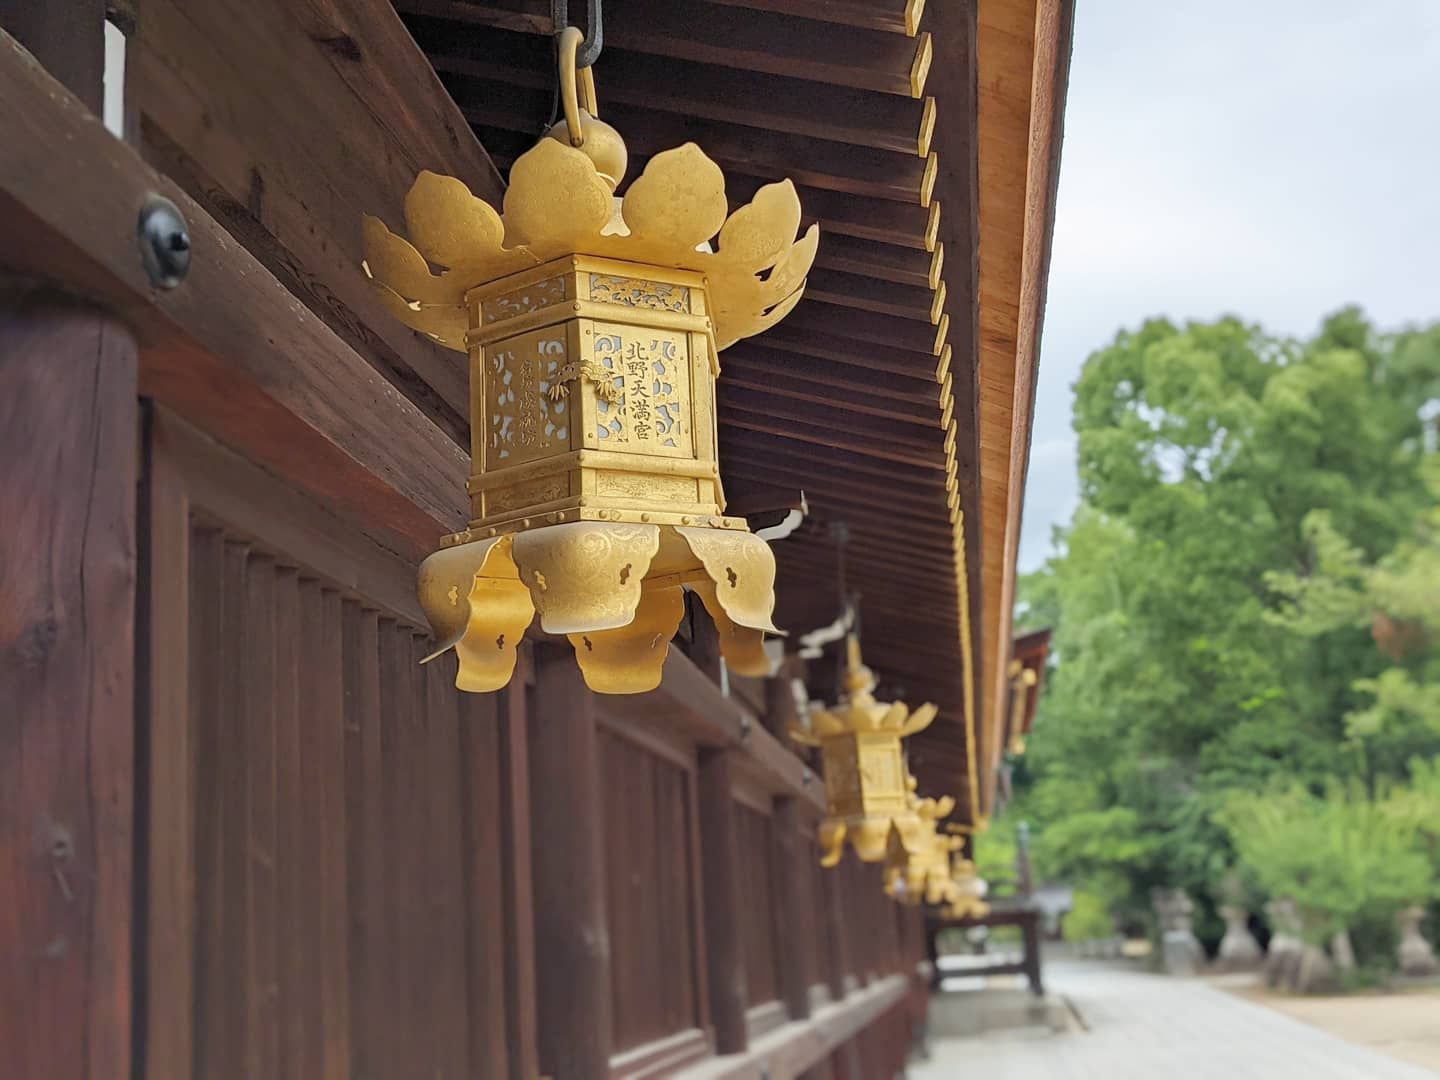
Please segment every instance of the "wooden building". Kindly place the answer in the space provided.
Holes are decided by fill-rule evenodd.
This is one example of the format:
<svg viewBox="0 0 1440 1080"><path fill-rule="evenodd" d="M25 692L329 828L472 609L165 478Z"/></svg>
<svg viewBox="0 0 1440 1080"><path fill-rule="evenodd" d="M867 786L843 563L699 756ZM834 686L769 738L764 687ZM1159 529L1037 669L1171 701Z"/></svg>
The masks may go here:
<svg viewBox="0 0 1440 1080"><path fill-rule="evenodd" d="M568 650L541 636L525 643L516 680L494 695L457 692L453 657L420 667L428 639L414 589L417 562L468 518L467 365L389 316L360 272L361 214L394 220L420 169L452 175L492 202L553 109L552 8L529 0L0 0L0 956L0 1074L20 1080L255 1078L893 1077L901 1069L928 995L921 914L886 897L875 865L817 866L814 825L825 804L813 763L788 742L789 684L726 679L708 622L687 618L655 693L607 698L586 691ZM787 504L803 489L812 513L776 550L779 625L802 632L836 617L836 521L847 525L847 581L861 596L864 654L889 694L941 706L910 755L923 792L956 794L961 825L982 825L1005 735L1011 603L1069 50L1069 0L608 0L597 83L635 158L693 139L725 169L733 204L787 176L823 235L804 299L780 327L726 351L719 400L721 471L734 513Z"/></svg>

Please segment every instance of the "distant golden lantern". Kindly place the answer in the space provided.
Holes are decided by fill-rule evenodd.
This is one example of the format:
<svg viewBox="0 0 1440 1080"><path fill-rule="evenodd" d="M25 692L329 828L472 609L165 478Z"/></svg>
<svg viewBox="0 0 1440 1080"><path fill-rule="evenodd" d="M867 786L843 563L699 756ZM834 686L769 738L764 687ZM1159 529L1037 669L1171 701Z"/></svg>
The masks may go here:
<svg viewBox="0 0 1440 1080"><path fill-rule="evenodd" d="M988 883L979 876L974 862L957 855L951 866L952 897L944 912L947 917L958 919L981 919L990 913L990 905L984 900L988 892Z"/></svg>
<svg viewBox="0 0 1440 1080"><path fill-rule="evenodd" d="M750 203L729 215L722 172L694 143L656 154L620 201L612 195L626 168L626 147L614 129L598 120L589 68L575 74L576 30L561 36L561 83L566 117L513 165L501 215L455 179L421 172L404 203L409 243L372 216L364 219L365 268L383 302L399 319L447 347L469 352L473 515L468 528L445 538L420 569L420 598L440 648L459 654L458 687L476 692L499 689L513 676L516 647L537 612L544 631L569 636L588 686L603 693L653 690L684 611L684 589L695 591L718 626L724 659L738 673L768 674L762 639L773 627L775 558L742 518L726 516L719 475L715 391L720 349L779 322L798 302L819 241L815 225L797 242L801 206L789 180L762 187Z"/></svg>
<svg viewBox="0 0 1440 1080"><path fill-rule="evenodd" d="M912 794L910 811L894 820L887 844L885 872L885 886L887 894L910 903L945 904L955 900L955 890L951 875L950 855L964 845L962 838L939 833L938 822L954 810L955 800L950 797L920 799Z"/></svg>
<svg viewBox="0 0 1440 1080"><path fill-rule="evenodd" d="M878 703L874 698L875 676L862 662L858 639L852 634L847 641L846 699L836 708L813 711L808 727L793 727L790 734L797 742L821 748L827 796L827 812L818 829L824 867L839 863L847 837L862 862L884 861L893 821L912 812L911 795L913 783L907 775L900 740L926 728L936 715L936 706L927 704L911 712L906 703Z"/></svg>
<svg viewBox="0 0 1440 1080"><path fill-rule="evenodd" d="M1010 711L1010 722L1012 734L1008 750L1012 755L1018 756L1024 753L1026 745L1023 729L1024 720L1029 706L1029 697L1038 683L1038 676L1036 671L1017 659L1011 661L1008 671L1011 692Z"/></svg>

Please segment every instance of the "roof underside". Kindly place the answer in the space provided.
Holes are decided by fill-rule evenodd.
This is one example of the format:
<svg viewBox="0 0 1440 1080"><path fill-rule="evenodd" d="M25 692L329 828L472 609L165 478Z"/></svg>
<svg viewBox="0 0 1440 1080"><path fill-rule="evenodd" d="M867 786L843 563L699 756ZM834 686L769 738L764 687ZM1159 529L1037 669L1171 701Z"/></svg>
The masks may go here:
<svg viewBox="0 0 1440 1080"><path fill-rule="evenodd" d="M969 783L980 680L980 531L962 526L979 518L986 405L976 397L977 209L977 123L974 13L966 5L905 0L626 0L605 6L604 52L595 69L602 116L622 133L631 151L629 179L639 176L651 155L689 140L698 143L725 171L732 208L748 201L760 185L790 176L796 183L807 221L819 221L823 238L804 300L780 326L723 353L719 405L722 476L733 511L780 505L804 489L812 514L796 535L776 543L780 625L799 632L836 618L836 556L829 523L848 525L847 579L861 598L865 659L882 677L882 691L939 704L942 718L913 747L912 760L926 790L955 792L965 817L973 817L983 791ZM396 7L502 173L532 144L556 111L549 0L397 0ZM1001 539L984 561L1003 557L1006 500L995 496ZM1026 191L1026 154L1017 172L994 181ZM1017 443L1009 439L994 452L1015 455Z"/></svg>

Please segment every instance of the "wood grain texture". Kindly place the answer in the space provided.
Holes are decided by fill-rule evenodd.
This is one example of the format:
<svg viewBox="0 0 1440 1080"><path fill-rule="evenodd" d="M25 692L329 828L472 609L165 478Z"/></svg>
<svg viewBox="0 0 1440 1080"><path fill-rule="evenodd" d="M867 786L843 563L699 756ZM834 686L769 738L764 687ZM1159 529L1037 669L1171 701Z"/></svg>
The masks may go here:
<svg viewBox="0 0 1440 1080"><path fill-rule="evenodd" d="M120 313L133 326L141 351L141 389L311 494L344 511L406 555L416 556L465 520L468 456L446 434L287 291L281 283L180 189L147 166L6 36L0 35L0 126L8 149L0 158L0 217L7 226L7 260L13 269L66 283ZM189 225L193 255L190 275L181 287L161 294L152 289L135 254L135 220L151 192L162 193L178 203Z"/></svg>
<svg viewBox="0 0 1440 1080"><path fill-rule="evenodd" d="M505 949L507 902L497 866L505 823L493 698L464 698L453 688L453 660L420 667L426 644L414 626L339 583L414 571L312 506L296 521L291 491L162 414L152 423L146 496L147 671L150 818L147 1010L148 1063L168 1076L298 1078L404 1075L414 1067L426 1075L510 1077ZM394 595L395 581L375 591Z"/></svg>
<svg viewBox="0 0 1440 1080"><path fill-rule="evenodd" d="M702 751L699 760L698 780L700 839L702 856L702 886L705 898L704 923L709 985L710 1019L715 1031L715 1049L718 1054L739 1053L747 1044L745 1015L748 1004L745 949L742 934L742 905L747 902L735 869L740 858L733 798L733 759L727 751Z"/></svg>
<svg viewBox="0 0 1440 1080"><path fill-rule="evenodd" d="M585 686L568 646L536 649L535 720L529 745L537 987L537 1023L542 1071L560 1080L585 1080L606 1075L612 1047L612 973L607 914L599 742L593 696Z"/></svg>
<svg viewBox="0 0 1440 1080"><path fill-rule="evenodd" d="M133 835L137 433L136 346L128 332L107 316L40 292L16 291L0 294L0 518L0 715L0 949L8 959L0 970L0 1041L8 1069L20 1076L115 1078L129 1075L132 1011L132 839Z"/></svg>
<svg viewBox="0 0 1440 1080"><path fill-rule="evenodd" d="M497 172L390 5L379 0L262 0L237 7L219 0L146 2L127 54L147 159L163 169L219 220L306 306L462 445L468 428L465 360L411 332L382 308L361 271L361 214L373 213L400 228L404 194L422 168L458 177L483 198L498 200L503 189Z"/></svg>

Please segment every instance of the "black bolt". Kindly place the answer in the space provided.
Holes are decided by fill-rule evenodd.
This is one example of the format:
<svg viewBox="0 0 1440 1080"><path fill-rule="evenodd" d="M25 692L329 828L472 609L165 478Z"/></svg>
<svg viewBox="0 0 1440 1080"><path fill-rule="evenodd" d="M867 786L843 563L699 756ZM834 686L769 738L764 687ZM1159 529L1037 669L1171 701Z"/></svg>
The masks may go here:
<svg viewBox="0 0 1440 1080"><path fill-rule="evenodd" d="M161 196L153 195L146 200L140 212L137 231L142 261L151 283L159 288L172 289L179 285L187 275L190 263L191 243L184 217L173 202Z"/></svg>

